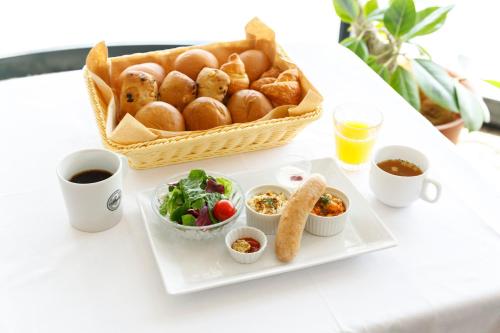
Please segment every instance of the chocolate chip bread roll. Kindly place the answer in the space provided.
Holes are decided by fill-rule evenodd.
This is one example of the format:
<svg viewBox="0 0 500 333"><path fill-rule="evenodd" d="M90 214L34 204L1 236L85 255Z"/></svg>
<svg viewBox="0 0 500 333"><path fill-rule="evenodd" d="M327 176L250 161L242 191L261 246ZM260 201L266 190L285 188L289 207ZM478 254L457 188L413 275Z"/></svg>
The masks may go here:
<svg viewBox="0 0 500 333"><path fill-rule="evenodd" d="M150 102L156 101L158 93L158 84L152 75L144 72L136 71L129 71L123 78L120 94L120 111L118 120L121 120L126 113L130 113L134 117L137 111Z"/></svg>

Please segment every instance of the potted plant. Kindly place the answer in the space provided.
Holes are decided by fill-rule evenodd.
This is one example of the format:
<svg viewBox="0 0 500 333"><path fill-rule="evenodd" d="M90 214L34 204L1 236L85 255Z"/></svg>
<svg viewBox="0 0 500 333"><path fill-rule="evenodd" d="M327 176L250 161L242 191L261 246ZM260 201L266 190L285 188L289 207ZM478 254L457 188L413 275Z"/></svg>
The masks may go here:
<svg viewBox="0 0 500 333"><path fill-rule="evenodd" d="M484 122L489 120L489 113L483 101L475 93L468 81L449 71L432 61L430 54L421 46L413 42L416 37L433 33L443 25L452 6L438 7L430 7L417 11L413 0L391 0L386 8L379 8L377 0L369 0L363 3L358 0L333 0L335 11L342 21L350 24L351 36L340 42L359 57L417 110L418 110L452 141L456 142L461 129L464 125L470 130L478 130Z"/></svg>

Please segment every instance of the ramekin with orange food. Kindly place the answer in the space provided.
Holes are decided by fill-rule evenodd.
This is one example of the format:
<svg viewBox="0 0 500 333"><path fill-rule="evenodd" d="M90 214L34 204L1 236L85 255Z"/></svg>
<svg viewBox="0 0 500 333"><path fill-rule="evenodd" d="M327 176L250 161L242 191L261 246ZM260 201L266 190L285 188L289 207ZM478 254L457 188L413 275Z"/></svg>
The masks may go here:
<svg viewBox="0 0 500 333"><path fill-rule="evenodd" d="M350 202L348 196L343 192L332 187L327 187L325 191L321 196L310 213L306 225L305 230L314 235L321 236L332 236L341 233L344 229L347 222L350 209Z"/></svg>

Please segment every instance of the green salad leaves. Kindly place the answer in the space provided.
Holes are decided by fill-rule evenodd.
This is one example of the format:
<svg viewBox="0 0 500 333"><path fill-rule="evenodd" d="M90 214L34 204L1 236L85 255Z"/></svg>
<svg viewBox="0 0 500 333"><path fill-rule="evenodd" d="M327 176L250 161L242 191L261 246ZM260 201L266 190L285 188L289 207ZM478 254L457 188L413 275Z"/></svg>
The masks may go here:
<svg viewBox="0 0 500 333"><path fill-rule="evenodd" d="M228 199L232 192L232 182L224 178L215 178L207 175L205 171L200 169L192 169L186 179L184 178L173 184L169 184L169 191L159 209L161 215L166 216L167 214L172 222L190 226L204 226L221 222L214 217L213 210L217 202L223 199Z"/></svg>

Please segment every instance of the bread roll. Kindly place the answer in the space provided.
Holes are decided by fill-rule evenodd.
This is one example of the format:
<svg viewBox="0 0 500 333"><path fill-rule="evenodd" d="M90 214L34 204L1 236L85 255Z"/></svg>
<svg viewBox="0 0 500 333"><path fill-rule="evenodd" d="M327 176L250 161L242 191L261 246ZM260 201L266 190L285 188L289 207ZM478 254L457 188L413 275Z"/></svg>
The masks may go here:
<svg viewBox="0 0 500 333"><path fill-rule="evenodd" d="M253 81L259 78L270 66L270 62L266 55L262 51L253 49L252 50L248 50L241 53L240 57L244 64L246 72L250 80Z"/></svg>
<svg viewBox="0 0 500 333"><path fill-rule="evenodd" d="M232 53L229 57L227 62L222 65L220 69L229 75L230 79L230 83L228 93L230 96L240 90L248 89L250 81L248 76L246 73L244 64L237 53Z"/></svg>
<svg viewBox="0 0 500 333"><path fill-rule="evenodd" d="M156 63L142 63L127 67L119 76L118 80L120 86L126 74L132 71L138 71L146 73L152 75L159 86L162 82L165 77L165 71L162 66Z"/></svg>
<svg viewBox="0 0 500 333"><path fill-rule="evenodd" d="M184 131L185 129L184 119L181 113L173 106L167 103L160 101L156 101L147 104L136 113L135 118L145 126L151 128L168 131Z"/></svg>
<svg viewBox="0 0 500 333"><path fill-rule="evenodd" d="M308 216L317 201L324 192L326 188L326 183L324 177L318 174L312 174L297 190L289 199L282 213L278 227L275 242L275 249L277 257L280 261L287 262L291 261L299 251L303 232Z"/></svg>
<svg viewBox="0 0 500 333"><path fill-rule="evenodd" d="M198 97L210 97L222 102L227 92L230 83L230 79L228 75L224 71L217 69L204 67L200 72L197 78L196 82L198 86Z"/></svg>
<svg viewBox="0 0 500 333"><path fill-rule="evenodd" d="M208 97L198 97L185 108L183 112L187 130L204 130L219 126L231 124L231 116L225 105L215 99Z"/></svg>
<svg viewBox="0 0 500 333"><path fill-rule="evenodd" d="M271 67L271 68L263 73L260 77L261 78L269 78L267 77L277 78L279 76L280 72L280 70L276 67Z"/></svg>
<svg viewBox="0 0 500 333"><path fill-rule="evenodd" d="M145 105L153 101L156 101L158 93L158 86L156 81L152 75L141 71L129 71L123 78L120 93L120 110L118 120L121 120L126 113L128 113L135 117L136 112Z"/></svg>
<svg viewBox="0 0 500 333"><path fill-rule="evenodd" d="M240 123L252 121L262 118L264 116L273 109L272 105L264 95L258 91L245 89L246 90L241 90L232 95L228 102L227 106L232 118L233 123Z"/></svg>
<svg viewBox="0 0 500 333"><path fill-rule="evenodd" d="M271 83L274 83L276 80L276 78L272 77L264 77L255 81L254 80L250 86L250 89L256 90L260 92L263 85Z"/></svg>
<svg viewBox="0 0 500 333"><path fill-rule="evenodd" d="M174 63L175 70L179 71L189 76L192 80L196 80L199 73L204 67L215 68L219 68L219 64L217 58L211 53L205 50L201 49L193 49L184 52L177 57Z"/></svg>
<svg viewBox="0 0 500 333"><path fill-rule="evenodd" d="M301 87L299 80L299 73L297 69L290 69L281 73L278 77L275 82L267 84L261 86L260 91L265 94L272 103L274 107L285 105L299 105L302 95Z"/></svg>
<svg viewBox="0 0 500 333"><path fill-rule="evenodd" d="M196 82L186 75L178 71L171 71L165 78L162 83L159 90L159 99L164 102L168 103L172 105L182 112L186 105L193 101L196 97L197 91L197 87Z"/></svg>

